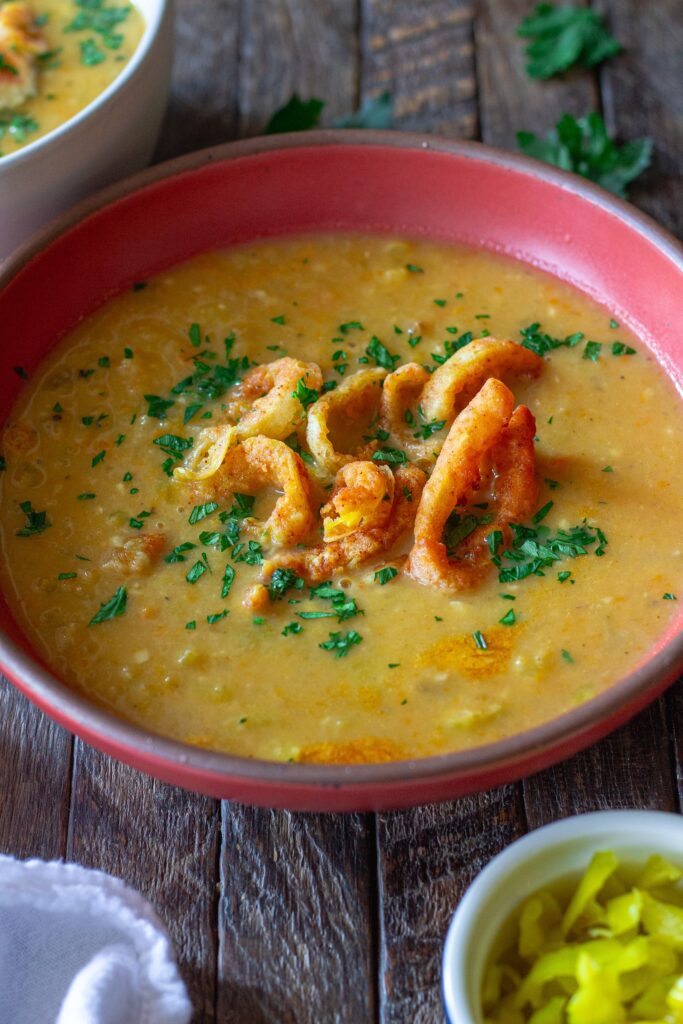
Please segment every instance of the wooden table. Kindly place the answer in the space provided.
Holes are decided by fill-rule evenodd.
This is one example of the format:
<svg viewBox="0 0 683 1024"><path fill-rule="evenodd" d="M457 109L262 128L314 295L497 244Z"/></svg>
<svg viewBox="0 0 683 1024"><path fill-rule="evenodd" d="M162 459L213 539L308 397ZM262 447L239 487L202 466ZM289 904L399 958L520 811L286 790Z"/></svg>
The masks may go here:
<svg viewBox="0 0 683 1024"><path fill-rule="evenodd" d="M494 854L525 831L571 813L609 807L642 807L681 810L683 692L679 685L620 732L573 759L521 783L446 804L387 814L334 816L293 814L220 803L161 784L123 766L67 735L5 684L0 689L0 850L20 856L61 857L112 872L143 892L167 921L196 1010L195 1021L228 1024L429 1023L443 1020L439 990L441 948L448 920L467 884ZM655 163L633 192L633 200L675 233L683 234L683 91L680 78L683 20L681 0L595 0L627 50L594 73L581 71L547 83L534 83L524 75L522 48L514 30L533 4L529 0L270 0L179 0L176 62L171 102L157 155L159 159L260 131L272 111L296 91L326 99L325 123L356 108L365 98L389 89L396 101L396 127L471 138L514 149L516 129L548 130L563 110L576 115L601 108L610 130L625 138L647 134L655 138Z"/></svg>

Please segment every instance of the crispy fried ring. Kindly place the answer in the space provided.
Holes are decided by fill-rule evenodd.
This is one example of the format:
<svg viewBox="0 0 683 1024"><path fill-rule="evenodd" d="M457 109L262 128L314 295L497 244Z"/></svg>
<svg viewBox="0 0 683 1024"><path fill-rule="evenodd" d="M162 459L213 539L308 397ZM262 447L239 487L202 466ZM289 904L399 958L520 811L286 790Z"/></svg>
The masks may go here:
<svg viewBox="0 0 683 1024"><path fill-rule="evenodd" d="M379 367L359 371L344 380L340 386L319 398L308 410L306 439L310 450L320 467L329 474L334 474L345 465L355 460L353 455L337 452L330 439L330 417L334 411L342 411L351 423L362 415L379 400L383 381L387 375L387 371Z"/></svg>
<svg viewBox="0 0 683 1024"><path fill-rule="evenodd" d="M358 530L347 537L304 551L282 553L264 563L263 579L269 581L275 568L291 568L310 583L314 584L329 578L333 574L357 566L374 555L390 549L400 536L411 528L426 476L417 466L406 466L396 469L394 498L388 519L384 526Z"/></svg>
<svg viewBox="0 0 683 1024"><path fill-rule="evenodd" d="M510 340L502 340L489 337L475 340L455 353L432 374L423 391L420 401L424 420L428 422L445 420L450 423L454 415L458 398L463 397L468 401L478 392L488 378L498 379L512 375L538 375L543 367L543 359L533 352Z"/></svg>
<svg viewBox="0 0 683 1024"><path fill-rule="evenodd" d="M311 495L311 486L304 463L283 441L257 435L247 439L228 451L222 464L211 480L210 492L216 499L231 501L235 492L254 495L267 486L283 492L276 502L273 511L265 522L253 519L245 519L245 525L257 532L264 541L285 547L291 547L305 540L315 527L316 516Z"/></svg>
<svg viewBox="0 0 683 1024"><path fill-rule="evenodd" d="M383 526L389 518L392 506L395 486L394 475L388 466L369 461L356 461L343 466L337 474L328 503L321 508L323 520L323 540L327 543L349 536L359 530Z"/></svg>
<svg viewBox="0 0 683 1024"><path fill-rule="evenodd" d="M0 85L0 109L14 109L28 98L37 95L36 56L45 53L49 46L33 13L26 4L19 2L0 4Z"/></svg>
<svg viewBox="0 0 683 1024"><path fill-rule="evenodd" d="M236 424L208 427L200 433L197 443L187 457L183 466L174 470L174 478L182 480L203 480L214 474L222 464L228 449L242 440L259 435L281 440L289 436L302 421L305 415L303 407L295 393L299 381L303 380L306 387L317 389L322 385L322 373L317 363L305 363L288 356L270 363L254 367L237 386L230 404L233 410L241 411L245 406L249 409ZM262 397L253 399L258 393Z"/></svg>
<svg viewBox="0 0 683 1024"><path fill-rule="evenodd" d="M455 420L422 496L415 523L415 543L408 560L407 572L420 583L459 591L473 585L488 565L485 539L494 529L500 529L507 540L510 523L527 517L537 498L534 444L535 421L528 409L521 407L513 414L514 398L508 387L491 377ZM479 485L482 461L489 456L494 479L493 494L497 504L496 521L474 532L461 547L462 560L450 561L442 538L448 515L459 505L466 505L470 494Z"/></svg>
<svg viewBox="0 0 683 1024"><path fill-rule="evenodd" d="M380 427L390 433L398 446L406 452L410 458L419 462L426 468L430 468L434 465L436 442L429 444L414 437L415 425L406 426L406 414L411 412L417 405L431 375L425 368L415 363L408 363L399 367L386 378L383 386L380 407Z"/></svg>

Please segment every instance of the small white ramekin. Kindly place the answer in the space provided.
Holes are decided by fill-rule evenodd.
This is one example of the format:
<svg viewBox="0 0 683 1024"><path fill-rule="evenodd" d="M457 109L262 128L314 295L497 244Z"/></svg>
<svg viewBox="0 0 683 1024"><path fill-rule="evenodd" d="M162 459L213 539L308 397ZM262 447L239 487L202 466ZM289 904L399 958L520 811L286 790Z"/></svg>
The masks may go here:
<svg viewBox="0 0 683 1024"><path fill-rule="evenodd" d="M0 262L34 232L81 199L102 187L139 170L149 162L156 142L168 98L174 39L173 0L133 0L145 19L145 28L135 53L120 75L84 109L53 131L19 150L0 159Z"/></svg>
<svg viewBox="0 0 683 1024"><path fill-rule="evenodd" d="M442 984L444 1003L450 1024L483 1024L480 998L483 976L497 938L513 911L528 897L538 890L568 878L578 878L586 868L593 853L599 850L612 850L624 864L642 863L652 854L657 853L683 866L683 816L655 811L623 810L599 812L572 817L535 830L512 844L492 860L473 882L458 907L448 930L442 961Z"/></svg>

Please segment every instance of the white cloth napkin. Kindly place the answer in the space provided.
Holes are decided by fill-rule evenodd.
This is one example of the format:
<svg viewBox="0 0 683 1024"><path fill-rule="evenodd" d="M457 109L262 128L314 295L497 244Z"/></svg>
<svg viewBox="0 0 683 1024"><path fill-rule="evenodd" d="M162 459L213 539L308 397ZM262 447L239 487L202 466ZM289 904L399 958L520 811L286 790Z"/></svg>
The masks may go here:
<svg viewBox="0 0 683 1024"><path fill-rule="evenodd" d="M58 862L20 861L0 854L0 1024L189 1024L192 1007L176 966L167 932L147 900L118 880L98 871Z"/></svg>

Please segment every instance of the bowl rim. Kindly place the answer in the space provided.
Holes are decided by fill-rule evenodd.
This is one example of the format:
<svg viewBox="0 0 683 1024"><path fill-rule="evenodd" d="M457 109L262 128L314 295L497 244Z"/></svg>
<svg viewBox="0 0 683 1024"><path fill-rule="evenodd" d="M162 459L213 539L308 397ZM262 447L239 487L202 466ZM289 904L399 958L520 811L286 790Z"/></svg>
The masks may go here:
<svg viewBox="0 0 683 1024"><path fill-rule="evenodd" d="M458 781L481 775L484 783L468 783L463 792L473 792L504 772L507 781L521 777L531 759L537 767L568 756L621 725L662 692L683 666L683 628L661 650L593 699L534 727L493 742L454 752L376 764L350 765L302 764L251 758L197 747L151 732L120 717L79 695L6 636L0 632L0 666L36 704L78 734L82 730L119 754L151 758L157 770L162 766L178 770L180 784L192 785L193 772L206 781L233 780L262 787L274 784L285 797L287 790L351 789L370 792L381 786L388 797L391 786L442 780L455 788ZM43 248L98 210L160 181L214 165L275 151L345 145L425 150L490 164L560 188L615 216L665 255L683 277L683 246L650 217L589 181L528 157L469 141L450 140L420 133L350 129L331 129L258 137L212 146L165 162L131 176L88 197L34 235L0 266L0 293Z"/></svg>
<svg viewBox="0 0 683 1024"><path fill-rule="evenodd" d="M155 43L168 11L172 13L175 0L147 0L152 6L149 19L144 15L138 5L138 0L130 0L144 19L143 33L131 58L116 77L82 109L47 133L17 150L0 158L0 182L4 172L8 172L35 156L39 159L43 149L50 145L56 144L79 130L85 121L108 104L120 90L127 91L129 84L148 57Z"/></svg>
<svg viewBox="0 0 683 1024"><path fill-rule="evenodd" d="M447 1020L459 1024L479 1024L463 987L468 946L489 893L526 861L530 861L544 851L555 850L569 843L585 843L587 857L599 847L594 846L598 837L608 830L614 837L614 844L618 851L621 838L629 837L631 844L641 842L645 853L661 852L662 834L679 834L683 848L683 818L676 812L648 809L620 808L576 814L538 827L515 840L492 858L470 883L451 917L443 946L441 961L441 992ZM542 880L536 888L543 888L549 883Z"/></svg>

